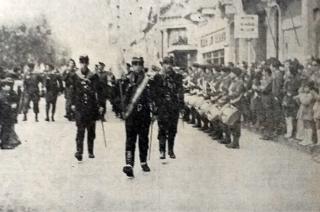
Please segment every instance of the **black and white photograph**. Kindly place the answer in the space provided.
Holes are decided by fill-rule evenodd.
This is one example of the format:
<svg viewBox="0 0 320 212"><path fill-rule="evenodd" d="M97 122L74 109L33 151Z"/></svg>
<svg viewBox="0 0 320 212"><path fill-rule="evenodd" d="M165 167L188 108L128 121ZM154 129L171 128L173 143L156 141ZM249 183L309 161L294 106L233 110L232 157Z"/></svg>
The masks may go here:
<svg viewBox="0 0 320 212"><path fill-rule="evenodd" d="M320 0L0 0L0 212L320 212Z"/></svg>

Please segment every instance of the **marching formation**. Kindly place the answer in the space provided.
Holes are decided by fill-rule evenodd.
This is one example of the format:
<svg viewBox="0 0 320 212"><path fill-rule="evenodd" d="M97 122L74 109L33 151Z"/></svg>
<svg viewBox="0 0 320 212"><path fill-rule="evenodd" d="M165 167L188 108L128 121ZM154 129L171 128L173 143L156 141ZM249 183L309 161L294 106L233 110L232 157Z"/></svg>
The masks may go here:
<svg viewBox="0 0 320 212"><path fill-rule="evenodd" d="M6 149L12 149L21 143L14 130L14 126L17 122L17 117L20 112L24 115L22 121L28 121L28 112L32 107L36 123L40 121L38 116L40 112L39 103L42 96L45 100L45 122L55 121L55 115L57 99L64 92L65 100L65 118L75 123L77 128L76 137L76 147L75 158L79 161L83 161L83 147L86 133L87 133L88 157L95 158L94 151L94 142L96 135L96 121L106 122L107 101L111 102L112 108L118 118L124 119L126 131L125 162L123 172L130 177L134 177L135 146L138 141L141 169L146 172L151 171L147 163L149 148L149 135L155 120L158 120L159 130L158 134L160 159L165 159L167 152L170 158L175 159L174 144L180 112L184 112L184 105L183 78L181 74L174 71L173 67L174 59L166 56L163 61L163 70L155 67L151 70L145 69L143 58L133 57L131 64L127 63L127 72L122 75L120 79L116 79L111 71L105 71L105 64L101 62L95 66L94 72L89 69L89 56L80 56L79 61L80 66L78 69L74 60L70 59L66 67L57 69L51 64L46 64L43 71L35 71L35 64L31 63L27 64L24 71L17 71L13 73L9 71L1 71L0 102L1 110L1 148Z"/></svg>
<svg viewBox="0 0 320 212"><path fill-rule="evenodd" d="M40 111L39 102L42 96L45 100L45 122L55 121L55 115L57 98L64 93L65 100L65 118L71 122L75 121L77 129L75 158L79 161L83 161L85 133L87 134L88 158L95 158L94 149L94 142L96 135L96 121L106 122L107 100L111 103L113 112L120 118L124 120L126 137L125 148L125 165L122 171L129 177L134 177L135 155L136 143L138 142L140 164L142 171L147 172L151 170L147 162L150 156L151 140L154 122L158 123L159 159L164 160L167 156L172 159L176 158L174 147L178 123L180 116L187 122L209 134L215 140L229 148L240 149L241 126L253 128L262 134L262 139L269 140L274 139L278 136L285 134L285 138L298 142L302 145L312 145L317 144L320 137L319 96L319 72L320 64L319 59L311 58L305 66L301 65L298 60L288 60L281 64L276 58L271 58L265 62L248 66L245 62L237 65L230 63L226 66L222 65L206 65L194 64L186 70L175 66L175 60L172 56L164 57L161 63L161 69L153 65L151 70L144 67L144 59L140 57L133 57L131 63L127 63L127 69L120 79L116 79L112 71L105 71L105 63L99 62L95 67L94 71L89 70L89 56L80 56L79 61L80 67L76 68L76 63L72 58L64 68L56 68L51 64L46 64L43 72L35 71L35 64L31 63L27 64L24 71L17 69L13 71L5 71L1 69L0 103L1 149L13 149L21 143L14 129L19 112L23 114L23 121L28 121L28 112L32 106L35 122L39 121L38 115Z"/></svg>

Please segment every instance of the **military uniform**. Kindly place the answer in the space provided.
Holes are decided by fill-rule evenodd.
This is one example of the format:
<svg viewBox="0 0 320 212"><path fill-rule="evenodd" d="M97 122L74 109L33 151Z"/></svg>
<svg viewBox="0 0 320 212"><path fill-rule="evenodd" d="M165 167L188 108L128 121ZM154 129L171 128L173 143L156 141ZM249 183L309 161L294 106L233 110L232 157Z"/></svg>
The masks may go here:
<svg viewBox="0 0 320 212"><path fill-rule="evenodd" d="M125 119L126 137L125 155L126 165L123 170L129 177L133 177L133 170L135 159L135 147L138 138L139 146L139 153L141 166L144 171L148 172L150 169L147 164L147 157L149 145L149 129L151 121L151 110L152 102L150 90L150 84L147 84L146 87L143 87L143 82L146 82L147 79L145 75L144 69L139 70L128 72L128 76L126 86L124 90L125 95L124 100L126 115ZM134 67L137 64L143 65L143 61L142 58L133 58L132 62ZM140 95L135 102L134 98L138 92Z"/></svg>
<svg viewBox="0 0 320 212"><path fill-rule="evenodd" d="M180 111L184 109L184 95L183 88L182 75L174 72L171 66L169 66L165 73L156 75L154 79L155 104L157 109L159 130L158 137L159 142L160 158L163 159L165 158L166 147L166 143L168 143L168 153L171 158L175 158L174 149L174 145ZM163 62L171 65L172 63L169 58L165 57Z"/></svg>
<svg viewBox="0 0 320 212"><path fill-rule="evenodd" d="M22 120L26 121L27 119L27 115L31 100L33 103L33 110L35 114L35 118L37 122L38 120L40 94L39 85L42 80L42 78L40 74L28 71L24 74L23 79L24 92L23 95L23 107L24 119Z"/></svg>
<svg viewBox="0 0 320 212"><path fill-rule="evenodd" d="M229 86L227 95L222 98L226 98L221 101L225 101L225 103L234 107L238 110L238 117L232 124L228 124L224 123L223 126L223 130L225 134L225 138L224 138L226 145L226 147L231 148L240 148L239 141L241 134L241 99L244 93L244 83L242 79L240 77L241 73L241 69L235 68L233 68L232 71L236 76L235 78L231 77L232 81ZM231 140L231 136L233 137Z"/></svg>
<svg viewBox="0 0 320 212"><path fill-rule="evenodd" d="M62 76L65 84L65 88L64 93L65 91L65 101L66 99L65 107L66 113L65 118L72 120L74 119L74 112L71 110L72 102L71 103L72 98L73 84L72 80L77 70L76 68L73 68L65 70Z"/></svg>
<svg viewBox="0 0 320 212"><path fill-rule="evenodd" d="M110 71L99 70L98 69L97 74L99 78L98 89L98 93L100 97L100 105L102 105L103 109L102 119L105 120L104 117L104 116L106 112L106 102L108 99L111 100L112 92L112 90L114 86L115 79L113 75ZM100 62L99 64L104 67L104 64Z"/></svg>
<svg viewBox="0 0 320 212"><path fill-rule="evenodd" d="M98 76L94 73L90 71L87 67L83 67L79 72L73 76L72 85L73 89L72 94L72 104L75 109L75 118L77 129L76 141L77 151L75 155L76 158L81 161L83 152L83 146L85 131L87 131L87 138L89 158L94 158L94 140L96 136L95 131L96 125L96 121L100 118L99 111L99 102L97 89L98 85ZM80 62L87 63L88 57L80 57Z"/></svg>
<svg viewBox="0 0 320 212"><path fill-rule="evenodd" d="M54 114L55 114L57 98L60 92L63 92L63 88L62 79L58 71L53 71L51 72L46 72L44 73L43 82L43 86L45 87L46 91L45 95L46 105L46 121L49 121L49 113L50 107L52 104L52 107L51 120L54 121Z"/></svg>

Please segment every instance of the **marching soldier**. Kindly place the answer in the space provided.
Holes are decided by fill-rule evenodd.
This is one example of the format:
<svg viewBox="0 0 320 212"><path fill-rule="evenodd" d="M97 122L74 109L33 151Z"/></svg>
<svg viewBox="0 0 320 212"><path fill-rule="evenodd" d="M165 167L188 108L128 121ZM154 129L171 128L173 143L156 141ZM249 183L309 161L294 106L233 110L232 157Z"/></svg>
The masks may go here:
<svg viewBox="0 0 320 212"><path fill-rule="evenodd" d="M39 74L35 73L34 74L34 69L35 65L32 63L27 64L27 69L23 77L23 84L24 90L23 97L23 112L24 116L23 121L27 121L27 115L31 100L33 103L33 110L35 114L35 121L38 122L39 104L40 99L40 95L39 84L41 83L42 79L42 78Z"/></svg>
<svg viewBox="0 0 320 212"><path fill-rule="evenodd" d="M101 99L100 105L102 105L103 109L102 120L105 121L106 106L106 102L108 98L110 98L111 95L110 90L110 85L108 85L109 81L109 77L107 71L104 70L105 66L105 64L101 62L99 62L96 73L99 78L98 91L100 101Z"/></svg>
<svg viewBox="0 0 320 212"><path fill-rule="evenodd" d="M137 138L138 138L139 145L140 161L143 172L149 172L150 169L147 163L147 157L149 145L149 141L148 136L149 132L149 128L151 121L151 108L152 102L151 97L150 90L148 86L144 87L147 77L144 70L144 63L143 58L133 57L132 62L132 68L133 70L128 73L127 83L125 83L126 87L124 90L125 96L124 102L126 111L125 117L126 139L125 158L126 162L126 166L123 167L123 172L129 177L134 177L133 168L134 167L135 149Z"/></svg>
<svg viewBox="0 0 320 212"><path fill-rule="evenodd" d="M66 113L65 118L67 118L69 120L74 120L74 113L71 109L71 100L72 96L73 86L72 80L77 70L75 62L73 59L70 59L68 64L68 68L64 71L63 76L63 80L65 84L65 100L66 98L65 107Z"/></svg>
<svg viewBox="0 0 320 212"><path fill-rule="evenodd" d="M176 157L174 150L174 145L180 111L184 110L184 101L183 82L182 75L175 73L172 68L173 62L173 58L165 57L163 60L163 74L157 74L154 79L155 88L155 102L157 110L158 116L158 122L159 130L158 135L160 154L160 159L166 159L166 145L168 142L168 153L171 159L175 159Z"/></svg>
<svg viewBox="0 0 320 212"><path fill-rule="evenodd" d="M58 95L63 92L63 88L62 79L59 73L59 72L54 70L54 66L50 64L46 65L46 70L44 74L44 78L43 83L45 90L46 110L46 117L45 121L50 121L49 116L49 111L51 106L52 106L51 115L51 121L55 121L54 117L56 109L56 104Z"/></svg>
<svg viewBox="0 0 320 212"><path fill-rule="evenodd" d="M98 104L100 103L98 93L97 91L98 81L99 80L97 75L89 70L88 66L89 60L88 56L82 56L79 58L80 64L80 71L73 75L72 84L73 89L72 94L72 104L71 108L75 113L75 117L77 129L76 142L77 150L75 156L78 161L82 161L83 150L83 146L85 131L87 131L87 137L89 158L95 158L94 151L94 145L96 122L99 118L103 111L103 108Z"/></svg>

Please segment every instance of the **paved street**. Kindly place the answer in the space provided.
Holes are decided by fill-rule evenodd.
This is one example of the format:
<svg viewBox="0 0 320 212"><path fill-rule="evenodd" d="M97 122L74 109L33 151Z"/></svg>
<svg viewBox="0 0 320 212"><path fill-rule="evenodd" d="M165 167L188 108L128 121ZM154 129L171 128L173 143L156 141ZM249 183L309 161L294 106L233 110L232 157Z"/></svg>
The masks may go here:
<svg viewBox="0 0 320 212"><path fill-rule="evenodd" d="M208 136L186 124L179 123L179 134L177 138L176 149L177 159L160 163L156 135L157 129L154 130L151 159L149 163L152 170L149 174L142 173L139 163L135 164L135 179L128 179L121 171L124 164L124 146L125 138L123 122L115 118L113 114L108 113L108 120L105 124L105 129L107 133L107 149L105 149L102 137L101 124L97 124L97 138L95 144L96 159L89 159L85 153L83 162L77 162L74 157L75 145L75 128L74 123L67 122L63 117L63 98L60 97L55 123L48 123L44 121L44 107L42 102L40 123L35 123L30 113L28 122L20 122L17 126L17 130L23 143L16 150L0 152L0 170L1 178L0 201L0 211L55 211L60 212L129 211L133 212L140 211L166 212L175 211L287 211L320 211L320 165L313 161L310 156L279 144L259 140L257 135L244 131L241 140L241 150L230 150L212 140Z"/></svg>

